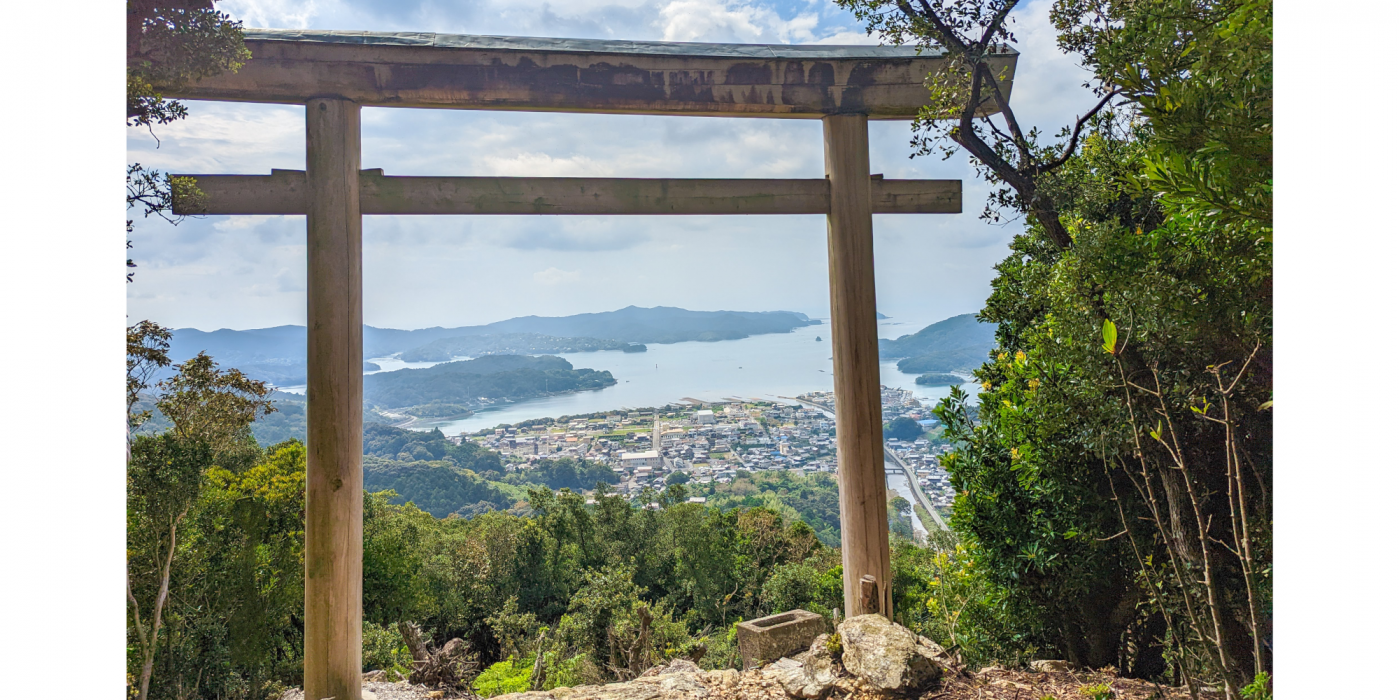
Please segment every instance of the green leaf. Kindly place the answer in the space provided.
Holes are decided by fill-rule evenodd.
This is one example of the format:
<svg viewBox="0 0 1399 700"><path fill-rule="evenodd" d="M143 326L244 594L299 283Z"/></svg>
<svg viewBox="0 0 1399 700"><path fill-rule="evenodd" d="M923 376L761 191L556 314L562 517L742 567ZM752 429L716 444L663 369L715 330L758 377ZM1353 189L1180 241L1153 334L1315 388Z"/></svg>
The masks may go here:
<svg viewBox="0 0 1399 700"><path fill-rule="evenodd" d="M1258 410L1262 411L1265 410L1271 409L1273 405L1273 400L1268 400L1259 406Z"/></svg>
<svg viewBox="0 0 1399 700"><path fill-rule="evenodd" d="M1103 344L1104 350L1110 354L1116 354L1117 332L1115 324L1110 320L1105 320L1102 327L1102 335L1104 342Z"/></svg>

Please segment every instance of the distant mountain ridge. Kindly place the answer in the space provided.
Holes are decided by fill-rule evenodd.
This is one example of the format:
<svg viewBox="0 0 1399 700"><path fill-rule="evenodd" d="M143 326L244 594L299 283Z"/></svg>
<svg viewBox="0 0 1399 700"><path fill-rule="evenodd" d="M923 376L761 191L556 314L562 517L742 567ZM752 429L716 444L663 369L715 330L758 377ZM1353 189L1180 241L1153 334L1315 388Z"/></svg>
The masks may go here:
<svg viewBox="0 0 1399 700"><path fill-rule="evenodd" d="M996 325L978 322L974 314L961 314L930 325L915 333L895 339L881 339L879 343L880 359L899 359L898 368L901 372L916 374L967 370L981 365L995 346Z"/></svg>
<svg viewBox="0 0 1399 700"><path fill-rule="evenodd" d="M499 334L473 335L438 339L416 348L401 353L399 359L408 362L444 362L461 357L476 357L505 354L539 354L587 352L611 350L626 350L629 344L623 341L592 338L566 338L535 333L507 333Z"/></svg>
<svg viewBox="0 0 1399 700"><path fill-rule="evenodd" d="M450 339L514 335L516 346L498 344L493 353L531 354L531 336L549 336L558 347L606 345L597 349L618 349L629 343L666 343L739 339L761 334L790 332L797 328L821 323L797 312L695 311L673 307L645 308L630 306L614 311L558 317L525 316L478 326L405 330L364 326L364 351L366 359L410 352L422 348L425 355L439 356ZM190 327L174 330L169 354L177 363L204 351L225 367L236 367L255 378L286 386L305 382L306 333L305 326L289 325L262 329L201 331ZM459 340L456 344L471 345L473 341ZM545 352L566 352L562 348Z"/></svg>

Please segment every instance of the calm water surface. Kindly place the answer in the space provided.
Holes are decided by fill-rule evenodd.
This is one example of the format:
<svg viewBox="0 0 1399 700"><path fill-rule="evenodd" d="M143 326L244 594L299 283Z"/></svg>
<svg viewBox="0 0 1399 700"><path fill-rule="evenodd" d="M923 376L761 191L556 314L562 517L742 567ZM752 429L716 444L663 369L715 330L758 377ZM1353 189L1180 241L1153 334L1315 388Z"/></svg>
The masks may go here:
<svg viewBox="0 0 1399 700"><path fill-rule="evenodd" d="M767 334L732 341L650 344L646 353L599 352L560 354L576 367L610 371L618 383L603 389L492 406L466 418L427 424L422 429L436 427L451 435L535 418L661 406L687 398L710 401L733 398L771 401L811 391L831 391L833 386L829 322L783 334ZM881 383L910 390L920 401L931 403L948 395L950 388L916 386L916 375L900 373L893 361L881 363ZM891 338L912 333L932 322L881 321L880 336ZM433 366L432 362L406 362L393 358L369 358L385 371ZM304 385L280 388L293 393L304 393ZM973 396L980 387L970 382L963 387Z"/></svg>
<svg viewBox="0 0 1399 700"><path fill-rule="evenodd" d="M577 367L611 371L618 384L602 389L490 407L464 419L435 424L449 435L535 418L579 414L627 408L658 407L687 398L710 401L733 398L771 400L812 391L833 390L830 327L825 323L784 334L767 334L733 341L650 344L646 353L597 352L560 355ZM916 386L916 375L899 373L894 362L881 363L881 380L884 385L908 389L922 402L933 402L948 395L950 388ZM881 336L890 337L911 333L926 325L881 323ZM973 394L979 386L969 382L965 389ZM376 360L388 371L390 365Z"/></svg>

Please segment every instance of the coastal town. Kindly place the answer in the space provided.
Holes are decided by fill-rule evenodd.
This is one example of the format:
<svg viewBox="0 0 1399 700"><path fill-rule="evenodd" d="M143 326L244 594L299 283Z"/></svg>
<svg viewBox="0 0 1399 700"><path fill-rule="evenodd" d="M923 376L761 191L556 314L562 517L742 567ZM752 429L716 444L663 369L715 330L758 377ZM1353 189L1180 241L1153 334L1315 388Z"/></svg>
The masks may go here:
<svg viewBox="0 0 1399 700"><path fill-rule="evenodd" d="M539 419L450 437L458 445L468 440L499 453L508 472L531 469L541 459L571 458L605 464L619 477L612 491L634 497L649 489L660 492L673 483L689 483L693 492L701 492L706 485L731 483L741 472L787 472L795 476L837 472L834 398L832 392L812 392L768 400L731 398L717 401L684 400L661 407ZM886 473L913 483L917 502L920 518L941 524L940 516L950 511L954 492L938 459L950 446L938 437L941 426L928 407L905 389L882 387L881 398L884 423L901 418L915 420L923 433L911 440L886 435ZM690 502L705 503L705 495L689 496Z"/></svg>

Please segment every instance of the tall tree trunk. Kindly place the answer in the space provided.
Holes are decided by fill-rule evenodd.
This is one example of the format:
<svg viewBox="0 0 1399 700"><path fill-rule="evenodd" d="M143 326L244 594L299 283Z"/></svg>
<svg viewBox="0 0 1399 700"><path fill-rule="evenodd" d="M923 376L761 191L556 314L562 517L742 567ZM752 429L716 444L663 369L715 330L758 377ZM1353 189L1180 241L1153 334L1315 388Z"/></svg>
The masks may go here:
<svg viewBox="0 0 1399 700"><path fill-rule="evenodd" d="M177 542L177 530L178 524L188 510L184 511L171 522L169 533L169 547L161 572L161 581L159 591L152 612L152 623L148 638L143 640L144 657L137 700L147 700L150 680L152 673L163 609L168 596L170 575ZM140 628L138 619L138 634L146 636ZM131 597L134 605L134 596Z"/></svg>

